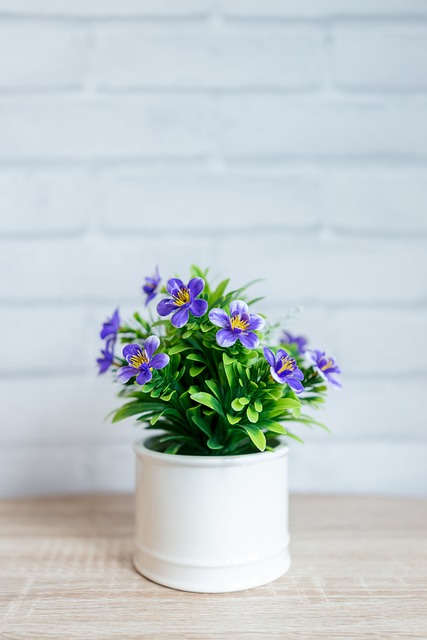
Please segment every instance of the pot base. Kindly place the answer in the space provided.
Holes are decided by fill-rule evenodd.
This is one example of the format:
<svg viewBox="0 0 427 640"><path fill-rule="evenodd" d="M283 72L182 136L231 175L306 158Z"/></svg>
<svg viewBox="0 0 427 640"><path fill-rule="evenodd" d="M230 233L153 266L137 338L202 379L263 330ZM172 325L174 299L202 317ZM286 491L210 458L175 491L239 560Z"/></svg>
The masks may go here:
<svg viewBox="0 0 427 640"><path fill-rule="evenodd" d="M291 558L287 547L272 557L244 564L215 567L195 566L187 565L157 557L139 548L135 551L133 559L134 565L138 572L150 580L167 587L185 591L204 593L220 593L240 591L257 587L267 584L277 579L287 572L291 564Z"/></svg>

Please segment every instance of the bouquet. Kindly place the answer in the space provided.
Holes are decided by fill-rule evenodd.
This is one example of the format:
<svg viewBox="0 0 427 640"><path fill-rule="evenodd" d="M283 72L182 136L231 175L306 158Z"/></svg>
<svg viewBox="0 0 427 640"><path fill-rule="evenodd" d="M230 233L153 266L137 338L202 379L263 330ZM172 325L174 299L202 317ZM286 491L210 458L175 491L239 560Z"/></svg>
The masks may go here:
<svg viewBox="0 0 427 640"><path fill-rule="evenodd" d="M103 325L100 335L105 343L98 360L99 372L113 371L115 380L122 386L118 395L124 402L111 419L116 422L132 416L155 432L150 441L150 448L163 453L201 456L238 455L274 450L282 436L303 442L293 431L295 424L328 428L303 410L317 409L324 403L329 384L338 387L340 370L335 360L319 350L308 350L306 338L283 331L275 342L271 339L279 326L268 324L264 315L253 312L261 298L250 299L246 291L250 285L230 290L228 278L215 286L209 283L208 272L193 266L188 284L174 276L162 287L159 272L147 278L142 289L150 312L148 320L135 311L131 322L122 322L118 308ZM159 295L155 318L150 309ZM122 347L119 352L116 347L119 341Z"/></svg>

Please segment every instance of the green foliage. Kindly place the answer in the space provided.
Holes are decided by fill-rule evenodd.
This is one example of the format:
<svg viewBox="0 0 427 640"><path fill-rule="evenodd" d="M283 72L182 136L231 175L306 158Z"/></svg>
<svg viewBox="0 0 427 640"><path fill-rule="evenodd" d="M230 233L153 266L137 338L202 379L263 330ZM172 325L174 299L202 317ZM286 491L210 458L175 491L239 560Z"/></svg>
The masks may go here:
<svg viewBox="0 0 427 640"><path fill-rule="evenodd" d="M151 445L158 450L169 454L202 455L227 455L244 454L273 449L277 444L278 436L301 440L287 428L290 423L299 423L306 426L326 427L301 411L303 404L310 408L317 408L323 403L326 390L324 381L312 366L306 366L298 354L294 354L304 375L305 392L298 397L287 384L280 384L273 380L261 346L253 350L246 349L239 341L231 348L221 348L216 341L217 327L210 322L206 313L201 319L190 315L190 321L181 329L173 328L169 318L158 318L153 322L148 322L135 312L132 323L120 327L119 334L122 343L141 342L149 335L156 333L161 339L160 350L171 356L168 366L160 370L153 370L152 380L141 387L132 380L121 388L119 395L126 402L114 413L113 422L136 416L137 421L156 431ZM209 284L207 272L193 266L191 277L202 277L206 283L201 297L207 300L209 308L219 307L229 312L229 305L232 300L245 298L246 287L229 291L229 279L224 280L214 287Z"/></svg>

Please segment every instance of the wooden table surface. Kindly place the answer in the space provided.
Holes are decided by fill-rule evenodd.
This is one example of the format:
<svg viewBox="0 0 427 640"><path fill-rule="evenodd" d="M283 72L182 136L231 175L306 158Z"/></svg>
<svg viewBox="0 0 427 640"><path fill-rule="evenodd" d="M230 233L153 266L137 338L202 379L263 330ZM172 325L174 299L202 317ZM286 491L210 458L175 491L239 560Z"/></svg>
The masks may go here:
<svg viewBox="0 0 427 640"><path fill-rule="evenodd" d="M132 567L133 499L126 494L0 501L0 639L31 638L116 638L122 640L141 638L237 639L242 638L427 638L427 501L415 499L298 496L291 499L292 568L284 577L267 586L239 593L210 595L181 592L159 586L140 576Z"/></svg>

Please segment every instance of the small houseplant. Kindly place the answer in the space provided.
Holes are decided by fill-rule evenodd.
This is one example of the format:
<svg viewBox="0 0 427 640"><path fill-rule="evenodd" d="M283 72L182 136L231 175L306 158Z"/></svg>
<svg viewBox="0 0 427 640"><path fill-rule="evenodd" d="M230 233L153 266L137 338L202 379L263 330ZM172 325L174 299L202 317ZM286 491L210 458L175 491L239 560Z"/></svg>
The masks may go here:
<svg viewBox="0 0 427 640"><path fill-rule="evenodd" d="M264 317L254 312L258 299L248 299L246 287L230 290L228 278L214 287L209 283L208 272L192 266L189 283L171 277L163 288L158 270L143 286L147 306L156 304L156 316L146 320L136 311L131 322L122 322L118 309L103 325L100 337L106 341L98 362L100 374L112 369L115 379L123 386L118 393L124 404L113 414L113 423L132 416L144 424L148 435L134 446L137 455L136 534L135 565L141 573L162 584L189 591L218 592L238 590L264 584L282 575L289 566L287 510L288 506L286 438L301 440L294 432L294 425L326 427L302 410L317 408L324 402L329 384L341 386L336 376L340 371L334 359L317 350L309 352L306 339L283 331L275 347L270 343L277 326L269 326Z"/></svg>

